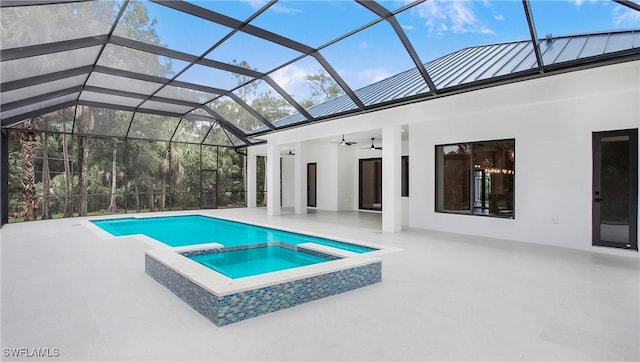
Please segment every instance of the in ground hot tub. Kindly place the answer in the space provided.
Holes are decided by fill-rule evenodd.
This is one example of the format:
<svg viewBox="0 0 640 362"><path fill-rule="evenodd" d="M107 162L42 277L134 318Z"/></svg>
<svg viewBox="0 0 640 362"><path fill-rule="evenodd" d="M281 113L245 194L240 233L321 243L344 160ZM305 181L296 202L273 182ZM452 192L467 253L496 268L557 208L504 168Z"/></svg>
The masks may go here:
<svg viewBox="0 0 640 362"><path fill-rule="evenodd" d="M338 259L336 256L316 252L282 243L249 245L244 247L236 248L211 249L198 252L187 252L181 254L232 279L247 277L277 271L306 266Z"/></svg>
<svg viewBox="0 0 640 362"><path fill-rule="evenodd" d="M144 271L218 326L232 323L380 282L382 277L381 259L312 243L293 245L276 242L229 248L218 247L186 250L163 248L146 251Z"/></svg>

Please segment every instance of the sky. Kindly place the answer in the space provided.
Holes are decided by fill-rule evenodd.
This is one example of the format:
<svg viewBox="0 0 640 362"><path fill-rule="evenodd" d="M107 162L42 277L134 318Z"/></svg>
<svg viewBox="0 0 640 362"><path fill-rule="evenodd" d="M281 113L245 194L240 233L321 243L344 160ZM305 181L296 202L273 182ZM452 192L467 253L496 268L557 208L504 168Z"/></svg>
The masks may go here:
<svg viewBox="0 0 640 362"><path fill-rule="evenodd" d="M427 62L465 47L529 39L529 33L521 0L472 0L466 1L430 0L397 14L398 21L423 62ZM277 3L255 19L251 24L316 48L320 47L340 36L373 21L377 16L353 1L295 1L285 0ZM413 63L389 23L383 21L319 51L353 90L413 67ZM537 32L541 38L550 33L554 36L591 32L627 29L640 29L640 13L608 0L534 0L531 5ZM184 15L158 4L147 3L150 17L157 20L156 28L162 42L169 47L199 56L213 44L229 33L230 29L188 15ZM239 32L205 57L227 63L244 60L261 72L268 72L278 65L302 55L295 51ZM322 68L315 60L307 57L272 74L272 78L297 99L302 100L309 95L304 80L305 75L318 73ZM243 21L267 3L262 0L235 0L231 1L188 1L194 4ZM232 88L237 80L233 75L217 72L215 84L200 66L183 74L180 80L224 88ZM392 12L407 5L410 1L385 0L379 2Z"/></svg>

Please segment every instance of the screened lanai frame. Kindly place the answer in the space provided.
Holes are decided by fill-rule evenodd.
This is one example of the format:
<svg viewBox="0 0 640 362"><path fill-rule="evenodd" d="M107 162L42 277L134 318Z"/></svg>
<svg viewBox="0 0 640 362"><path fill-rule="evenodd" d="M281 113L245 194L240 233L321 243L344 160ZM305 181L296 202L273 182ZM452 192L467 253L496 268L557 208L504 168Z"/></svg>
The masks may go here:
<svg viewBox="0 0 640 362"><path fill-rule="evenodd" d="M17 66L41 57L66 56L81 63L82 57L92 59L91 63L69 67L22 78L2 80L1 88L5 99L11 91L40 88L39 94L18 96L10 102L2 102L2 128L12 127L27 119L61 109L78 105L106 108L207 122L219 125L238 142L230 142L224 146L243 147L257 142L251 138L283 128L369 111L405 102L413 102L485 86L494 82L512 81L572 67L585 65L595 61L619 60L625 57L637 57L638 49L625 49L586 60L582 59L556 64L545 63L541 49L544 40L536 32L534 15L529 0L521 1L537 64L531 68L509 75L467 84L441 87L434 80L397 18L425 1L420 0L402 4L390 1L357 0L353 3L371 16L352 26L349 31L314 47L251 24L263 14L275 10L278 1L269 1L247 18L242 20L211 10L212 6L202 7L190 2L166 0L154 0L152 5L170 9L173 15L178 15L222 29L211 44L203 43L196 49L205 51L195 54L128 38L118 29L125 11L133 1L113 1L115 15L112 22L105 22L74 36L64 36L56 41L3 45L0 51L0 60L7 66L14 62ZM419 75L422 91L397 98L385 96L383 89L368 97L351 88L338 70L322 54L333 45L369 29L384 22L393 31ZM342 102L350 105L331 107L318 111L321 105L306 108L272 78L280 70L307 57L313 58L340 88L344 96ZM214 59L215 52L240 35L253 38L287 50L294 57L268 70L256 70ZM270 120L237 95L237 91L255 81L264 83L287 103L291 114L283 119ZM165 58L183 65L175 73L163 78L146 69L137 69L132 65L111 63L104 54L148 54ZM180 79L193 67L203 67L244 77L243 83L233 86L218 86L214 83L200 84ZM228 98L252 115L262 126L243 129L211 107L212 102L223 97ZM4 9L55 6L66 6L70 9L83 2L52 0L5 0L0 5ZM141 83L151 87L134 91L117 88L122 82ZM635 11L640 11L640 5L634 1L612 0ZM101 86L91 79L96 77L120 79L116 82ZM195 99L179 94L176 88L203 95Z"/></svg>
<svg viewBox="0 0 640 362"><path fill-rule="evenodd" d="M511 1L513 6L521 8L521 25L526 34L521 41L462 49L430 59L421 54L403 21L408 14L429 1L359 0L340 3L346 8L331 14L332 20L315 19L325 26L312 30L323 35L317 42L304 39L296 29L286 32L269 26L263 19L276 16L285 1L264 1L259 8L252 10L230 9L234 3L158 0L144 3L190 21L185 27L204 25L207 34L214 34L208 44L199 33L196 45L162 46L153 42L131 39L119 26L128 9L137 2L128 0L99 1L57 0L2 0L0 11L67 8L78 14L86 4L112 4L110 21L105 21L94 13L82 18L84 28L74 28L74 34L53 34L57 39L38 40L37 32L43 29L37 21L33 27L9 27L5 20L0 47L0 90L2 94L0 109L3 142L2 157L2 192L6 196L7 151L7 129L19 130L22 122L48 113L79 106L127 111L132 114L125 134L93 133L88 136L164 141L241 148L260 142L259 136L284 129L493 86L585 68L640 59L640 25L626 32L600 32L601 39L590 42L603 51L580 56L572 47L586 47L586 36L574 35L541 34L536 27L536 3L528 0ZM331 61L331 49L345 50L345 44L370 30L385 28L413 68L356 90L339 65ZM278 80L279 72L305 61L314 62L341 90L335 98L303 106L301 99ZM275 62L271 68L243 66L217 54L235 43L249 40L269 45L270 53L284 48L287 55ZM285 102L288 115L278 118L260 113L242 93L242 89L256 83L267 88ZM136 116L142 114L170 119L176 126L170 136L152 137L134 130ZM117 55L160 58L161 65L183 65L170 72L162 72L119 59ZM216 107L218 99L231 102L254 119L249 127ZM181 133L180 126L190 122L211 126L207 132L189 135ZM10 43L7 28L35 35L26 42ZM41 70L35 66L40 61L62 57L65 63L48 70ZM215 81L198 79L196 68L217 72L222 76ZM610 0L617 6L635 12L640 12L638 1ZM223 77L241 79L237 84L218 82ZM211 141L212 131L223 132L226 137ZM84 135L72 125L70 133ZM512 68L509 62L520 62Z"/></svg>

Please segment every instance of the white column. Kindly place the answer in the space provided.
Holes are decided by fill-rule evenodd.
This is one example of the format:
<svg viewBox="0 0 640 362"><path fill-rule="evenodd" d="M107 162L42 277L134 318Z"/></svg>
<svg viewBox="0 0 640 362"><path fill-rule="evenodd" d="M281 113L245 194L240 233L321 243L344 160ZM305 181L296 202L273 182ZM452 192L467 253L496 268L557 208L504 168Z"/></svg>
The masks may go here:
<svg viewBox="0 0 640 362"><path fill-rule="evenodd" d="M294 144L295 162L294 167L295 203L295 214L307 214L307 182L306 161L305 146L301 141Z"/></svg>
<svg viewBox="0 0 640 362"><path fill-rule="evenodd" d="M401 130L401 126L387 126L382 129L382 189L383 196L382 201L382 230L388 232L400 232L402 223L401 180L401 147L402 143Z"/></svg>
<svg viewBox="0 0 640 362"><path fill-rule="evenodd" d="M246 194L246 202L248 208L256 208L257 206L257 155L254 147L249 147L247 150L247 176L246 185L247 189L245 190Z"/></svg>
<svg viewBox="0 0 640 362"><path fill-rule="evenodd" d="M267 149L266 171L267 173L267 214L270 216L277 216L281 214L280 195L280 151L278 145L268 144Z"/></svg>

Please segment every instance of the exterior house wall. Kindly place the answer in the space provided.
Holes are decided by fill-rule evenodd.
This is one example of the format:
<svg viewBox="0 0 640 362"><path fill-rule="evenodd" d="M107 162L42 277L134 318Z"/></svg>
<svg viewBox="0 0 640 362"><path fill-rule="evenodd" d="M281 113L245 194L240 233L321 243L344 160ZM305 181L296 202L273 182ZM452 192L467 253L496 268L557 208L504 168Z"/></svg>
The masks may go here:
<svg viewBox="0 0 640 362"><path fill-rule="evenodd" d="M338 210L338 154L337 145L318 140L307 142L307 151L306 153L307 163L317 163L317 209L334 211Z"/></svg>
<svg viewBox="0 0 640 362"><path fill-rule="evenodd" d="M338 180L349 168L343 153L334 145L312 140L344 133L358 133L381 128L386 125L409 125L409 142L403 148L403 154L408 151L410 163L410 198L403 198L403 224L411 227L536 243L579 249L630 254L629 252L591 246L592 132L640 127L640 60L571 72L498 86L405 105L289 130L264 137L269 141L283 144L302 140L308 144L308 162L318 162L318 209L342 210L337 198L344 186L338 186ZM502 219L490 217L435 213L435 145L515 138L515 219ZM351 209L357 210L358 180L358 158L378 157L373 152L357 148L352 151L351 180Z"/></svg>
<svg viewBox="0 0 640 362"><path fill-rule="evenodd" d="M286 155L286 154L281 156L282 164L281 172L282 176L282 207L289 207L293 208L295 205L295 182L294 173L295 171L294 156Z"/></svg>
<svg viewBox="0 0 640 362"><path fill-rule="evenodd" d="M490 89L482 99L470 104L460 103L455 105L458 112L430 112L430 121L411 124L410 160L412 158L410 180L410 226L415 227L581 249L591 250L592 190L592 132L621 129L638 128L640 122L638 81L639 77L638 66L627 64L608 69L602 68L572 73ZM435 213L435 145L441 144L499 139L515 138L515 220L476 216ZM511 105L493 106L494 100L511 98ZM429 106L425 103L425 114Z"/></svg>

